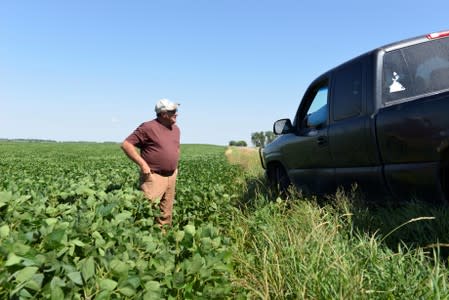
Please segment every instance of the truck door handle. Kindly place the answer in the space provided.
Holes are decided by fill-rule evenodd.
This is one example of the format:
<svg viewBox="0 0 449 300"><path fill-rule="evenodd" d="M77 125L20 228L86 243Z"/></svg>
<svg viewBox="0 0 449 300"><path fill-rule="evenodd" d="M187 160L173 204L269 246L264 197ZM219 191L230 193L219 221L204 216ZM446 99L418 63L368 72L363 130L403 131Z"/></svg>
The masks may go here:
<svg viewBox="0 0 449 300"><path fill-rule="evenodd" d="M327 138L325 136L321 136L317 138L317 143L319 146L323 146L327 144Z"/></svg>

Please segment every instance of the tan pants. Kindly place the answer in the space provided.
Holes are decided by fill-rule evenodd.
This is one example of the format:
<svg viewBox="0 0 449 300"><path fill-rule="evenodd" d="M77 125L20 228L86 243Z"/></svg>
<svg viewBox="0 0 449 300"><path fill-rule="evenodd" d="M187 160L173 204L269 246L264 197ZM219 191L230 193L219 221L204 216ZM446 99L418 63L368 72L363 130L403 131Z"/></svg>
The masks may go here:
<svg viewBox="0 0 449 300"><path fill-rule="evenodd" d="M172 216L173 206L175 195L175 190L177 174L177 170L170 176L162 176L158 174L152 172L150 176L141 176L141 189L144 193L145 197L151 201L156 201L158 198L160 201L159 205L161 213L160 217L156 218L156 220L161 226L166 224L171 225L172 220Z"/></svg>

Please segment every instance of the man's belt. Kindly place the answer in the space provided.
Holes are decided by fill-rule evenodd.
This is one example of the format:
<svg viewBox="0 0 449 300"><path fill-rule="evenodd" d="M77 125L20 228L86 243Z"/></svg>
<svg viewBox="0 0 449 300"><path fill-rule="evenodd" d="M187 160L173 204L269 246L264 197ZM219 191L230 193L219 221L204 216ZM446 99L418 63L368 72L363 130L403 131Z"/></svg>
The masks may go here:
<svg viewBox="0 0 449 300"><path fill-rule="evenodd" d="M154 173L165 177L172 176L175 171L175 170L168 171L164 170L155 170L151 169L151 173Z"/></svg>

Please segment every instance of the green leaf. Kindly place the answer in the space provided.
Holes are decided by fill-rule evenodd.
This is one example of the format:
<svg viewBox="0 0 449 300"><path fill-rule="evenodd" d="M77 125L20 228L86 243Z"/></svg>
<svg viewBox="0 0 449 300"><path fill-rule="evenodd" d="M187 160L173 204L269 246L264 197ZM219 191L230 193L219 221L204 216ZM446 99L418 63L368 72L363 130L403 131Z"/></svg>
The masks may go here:
<svg viewBox="0 0 449 300"><path fill-rule="evenodd" d="M15 253L19 254L20 255L25 255L29 252L31 247L27 245L20 242L20 241L16 241L18 242L15 242L13 248Z"/></svg>
<svg viewBox="0 0 449 300"><path fill-rule="evenodd" d="M57 257L60 257L66 253L69 249L69 247L64 247L60 249L57 253Z"/></svg>
<svg viewBox="0 0 449 300"><path fill-rule="evenodd" d="M81 274L80 272L70 272L72 273L68 273L67 275L74 283L78 285L82 285L83 283L82 279Z"/></svg>
<svg viewBox="0 0 449 300"><path fill-rule="evenodd" d="M28 258L22 257L23 258L22 265L25 266L35 266L40 267L47 262L47 258L45 255L41 254L35 254L33 253L34 256L30 257L30 255L26 255L28 256Z"/></svg>
<svg viewBox="0 0 449 300"><path fill-rule="evenodd" d="M135 295L135 290L133 288L129 287L123 287L125 288L121 288L120 287L119 292L122 294L126 296L130 297L134 295Z"/></svg>
<svg viewBox="0 0 449 300"><path fill-rule="evenodd" d="M129 285L135 289L137 289L140 285L141 282L140 277L139 275L134 275L136 276L132 276L128 277L127 281L126 281Z"/></svg>
<svg viewBox="0 0 449 300"><path fill-rule="evenodd" d="M42 283L44 279L44 275L40 273L33 275L31 279L26 283L25 287L26 287L35 291L39 291L41 289Z"/></svg>
<svg viewBox="0 0 449 300"><path fill-rule="evenodd" d="M45 223L50 226L55 224L59 221L58 220L57 218L47 218L46 220L45 218Z"/></svg>
<svg viewBox="0 0 449 300"><path fill-rule="evenodd" d="M139 270L145 271L148 267L148 261L143 259L137 259L139 260L135 261L135 268L137 268Z"/></svg>
<svg viewBox="0 0 449 300"><path fill-rule="evenodd" d="M0 227L0 238L5 238L9 236L10 230L8 225L4 225Z"/></svg>
<svg viewBox="0 0 449 300"><path fill-rule="evenodd" d="M19 283L26 281L32 278L35 273L37 272L38 268L36 267L25 267L16 273L15 277L16 279Z"/></svg>
<svg viewBox="0 0 449 300"><path fill-rule="evenodd" d="M20 288L20 290L18 294L19 295L19 299L32 299L33 297L28 290L24 288ZM12 295L18 290L14 291L13 291L11 295Z"/></svg>
<svg viewBox="0 0 449 300"><path fill-rule="evenodd" d="M83 277L86 281L95 275L95 262L93 256L89 257L80 262L82 264L81 267L81 272Z"/></svg>
<svg viewBox="0 0 449 300"><path fill-rule="evenodd" d="M57 288L60 287L65 287L66 285L65 281L60 278L61 277L55 276L54 276L51 281L50 284L51 289Z"/></svg>
<svg viewBox="0 0 449 300"><path fill-rule="evenodd" d="M92 234L92 237L96 239L100 239L103 240L102 236L101 235L98 231L94 231Z"/></svg>
<svg viewBox="0 0 449 300"><path fill-rule="evenodd" d="M143 299L146 300L157 300L161 299L161 297L160 292L150 291L145 293Z"/></svg>
<svg viewBox="0 0 449 300"><path fill-rule="evenodd" d="M142 240L145 244L146 248L146 251L150 253L156 250L157 246L156 242L155 242L151 236L149 237L143 237Z"/></svg>
<svg viewBox="0 0 449 300"><path fill-rule="evenodd" d="M113 209L115 205L116 204L111 203L105 206L106 205L103 205L99 206L96 211L97 215L101 216L102 217L106 217L112 214Z"/></svg>
<svg viewBox="0 0 449 300"><path fill-rule="evenodd" d="M100 288L104 290L111 291L115 289L117 285L117 282L111 279L101 279L99 283Z"/></svg>
<svg viewBox="0 0 449 300"><path fill-rule="evenodd" d="M70 243L80 247L84 247L85 245L85 243L84 243L78 239L73 239L75 240L71 240Z"/></svg>
<svg viewBox="0 0 449 300"><path fill-rule="evenodd" d="M105 290L101 291L100 290L100 294L99 292L95 297L95 300L110 300L111 298L111 291Z"/></svg>
<svg viewBox="0 0 449 300"><path fill-rule="evenodd" d="M145 290L150 291L159 291L160 289L160 283L156 281L150 281L146 282L144 286L145 286Z"/></svg>
<svg viewBox="0 0 449 300"><path fill-rule="evenodd" d="M95 238L95 243L97 246L101 246L105 244L105 241L102 236L98 231L94 231L92 234L92 237Z"/></svg>
<svg viewBox="0 0 449 300"><path fill-rule="evenodd" d="M62 289L58 286L51 288L51 300L57 300L64 299L64 294Z"/></svg>
<svg viewBox="0 0 449 300"><path fill-rule="evenodd" d="M65 240L66 236L66 230L64 229L56 229L49 234L48 233L47 238L50 248L56 248L60 245L61 245L63 240Z"/></svg>
<svg viewBox="0 0 449 300"><path fill-rule="evenodd" d="M187 262L187 266L188 274L194 274L198 272L202 267L203 265L203 261L202 257L199 254L195 254L191 261L189 262Z"/></svg>
<svg viewBox="0 0 449 300"><path fill-rule="evenodd" d="M183 231L178 231L174 233L174 235L176 242L178 242L182 241L185 235L185 232Z"/></svg>
<svg viewBox="0 0 449 300"><path fill-rule="evenodd" d="M13 196L11 192L1 191L0 194L0 207L4 206L8 202L13 198Z"/></svg>
<svg viewBox="0 0 449 300"><path fill-rule="evenodd" d="M116 274L124 274L128 272L128 265L125 263L119 260L112 260L110 263L110 267L111 267L113 272Z"/></svg>
<svg viewBox="0 0 449 300"><path fill-rule="evenodd" d="M183 287L185 280L184 274L181 270L181 272L175 272L173 275L173 287L178 289Z"/></svg>
<svg viewBox="0 0 449 300"><path fill-rule="evenodd" d="M120 213L115 216L115 220L119 222L121 222L131 217L131 212L126 211L121 213Z"/></svg>
<svg viewBox="0 0 449 300"><path fill-rule="evenodd" d="M214 209L212 210L217 210L218 208L217 204L214 202L213 201L210 205L210 208Z"/></svg>
<svg viewBox="0 0 449 300"><path fill-rule="evenodd" d="M188 233L193 236L194 235L195 235L196 230L194 225L189 224L185 226L184 229L185 232Z"/></svg>
<svg viewBox="0 0 449 300"><path fill-rule="evenodd" d="M22 258L18 256L13 253L9 253L8 256L8 258L5 264L5 266L10 266L18 264L22 261Z"/></svg>

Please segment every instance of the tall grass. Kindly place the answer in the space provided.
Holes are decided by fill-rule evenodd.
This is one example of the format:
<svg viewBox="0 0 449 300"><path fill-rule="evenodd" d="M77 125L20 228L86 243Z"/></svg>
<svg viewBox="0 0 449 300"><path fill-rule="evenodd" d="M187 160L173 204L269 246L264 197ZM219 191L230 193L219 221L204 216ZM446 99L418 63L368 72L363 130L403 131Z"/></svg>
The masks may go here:
<svg viewBox="0 0 449 300"><path fill-rule="evenodd" d="M447 206L437 207L425 203L413 202L392 205L388 204L371 206L357 198L356 194L340 192L323 202L297 196L288 201L283 200L271 201L272 197L264 192L262 185L250 196L254 198L246 209L236 210L229 233L235 242L234 258L236 267L234 281L236 288L247 291L248 298L255 299L441 299L449 297L448 278L449 274L446 263L445 245L448 244L448 229Z"/></svg>
<svg viewBox="0 0 449 300"><path fill-rule="evenodd" d="M228 147L225 153L226 157L231 164L241 165L245 170L250 177L262 176L263 172L260 163L260 159L258 155L258 148L242 147Z"/></svg>

